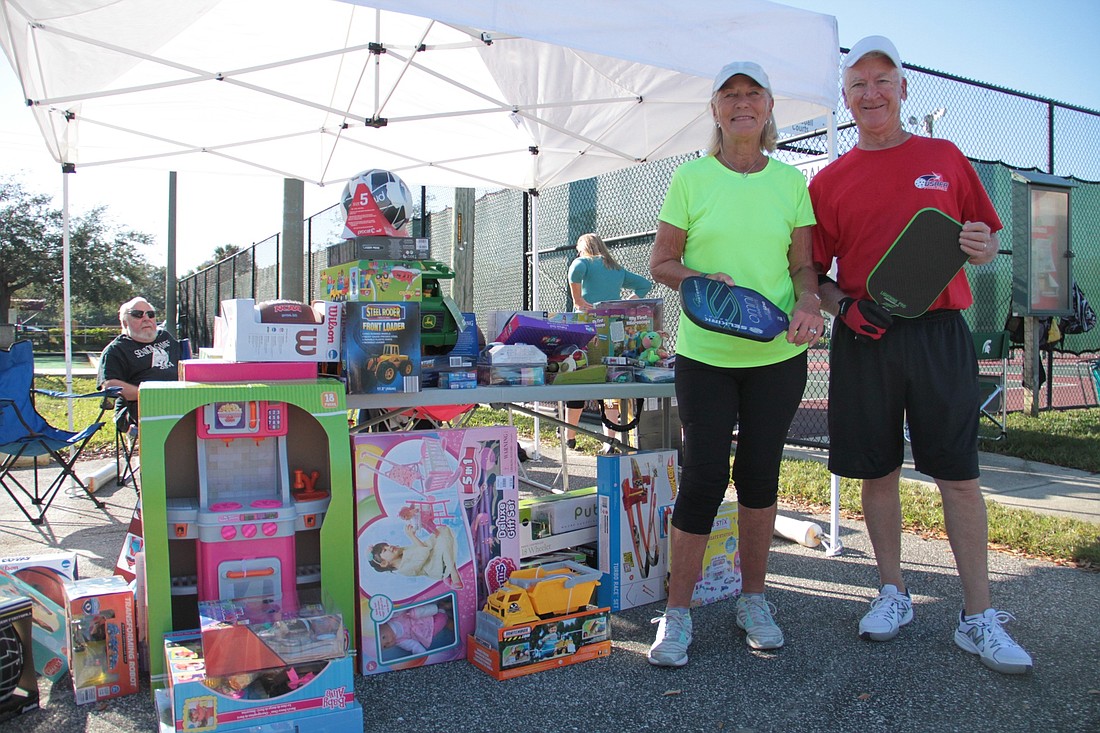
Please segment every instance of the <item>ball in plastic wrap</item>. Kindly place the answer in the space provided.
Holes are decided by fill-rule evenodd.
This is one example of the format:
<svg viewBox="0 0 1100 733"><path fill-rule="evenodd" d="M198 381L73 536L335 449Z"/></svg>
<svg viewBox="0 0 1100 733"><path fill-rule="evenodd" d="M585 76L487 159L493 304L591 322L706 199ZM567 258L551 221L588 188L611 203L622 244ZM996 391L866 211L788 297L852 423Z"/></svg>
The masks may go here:
<svg viewBox="0 0 1100 733"><path fill-rule="evenodd" d="M377 169L371 169L355 176L345 185L342 195L342 202L346 212L350 212L360 184L364 184L384 218L397 231L401 231L409 221L413 207L413 200L411 192L404 182L395 174L389 171Z"/></svg>

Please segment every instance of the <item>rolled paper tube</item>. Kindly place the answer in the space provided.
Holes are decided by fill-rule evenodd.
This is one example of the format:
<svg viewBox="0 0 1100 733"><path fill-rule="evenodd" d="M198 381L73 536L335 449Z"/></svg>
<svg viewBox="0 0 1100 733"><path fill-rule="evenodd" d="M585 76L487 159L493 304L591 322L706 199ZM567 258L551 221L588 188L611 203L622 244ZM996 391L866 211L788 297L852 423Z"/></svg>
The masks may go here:
<svg viewBox="0 0 1100 733"><path fill-rule="evenodd" d="M807 547L814 547L818 546L824 533L821 526L813 522L791 518L781 515L777 515L775 520L774 535L790 540Z"/></svg>
<svg viewBox="0 0 1100 733"><path fill-rule="evenodd" d="M114 462L110 462L98 468L90 476L81 477L90 494L94 492L115 479L117 475L117 468Z"/></svg>

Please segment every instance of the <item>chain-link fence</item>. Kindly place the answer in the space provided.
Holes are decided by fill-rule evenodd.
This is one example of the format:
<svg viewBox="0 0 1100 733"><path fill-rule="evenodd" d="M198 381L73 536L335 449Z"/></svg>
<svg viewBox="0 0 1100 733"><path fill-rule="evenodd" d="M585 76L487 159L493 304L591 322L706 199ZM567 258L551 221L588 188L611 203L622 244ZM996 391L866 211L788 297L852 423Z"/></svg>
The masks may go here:
<svg viewBox="0 0 1100 733"><path fill-rule="evenodd" d="M483 322L489 310L531 308L537 283L539 309L564 312L572 307L566 276L578 235L599 232L623 267L646 276L658 212L673 171L691 155L650 162L532 194L511 190L475 190L473 243L455 243L455 190L437 187L420 188L410 234L430 237L434 259L454 266L454 247L474 246L473 303L463 303ZM902 124L914 134L950 139L971 159L1005 226L1000 238L1002 255L989 265L968 268L976 304L965 314L973 330L1001 330L1010 311L1013 230L1023 224L1012 217L1012 169L1037 170L1075 180L1071 221L1074 278L1088 297L1100 302L1100 155L1092 142L1100 138L1100 113L918 67L906 66L908 96L902 107ZM258 244L179 283L180 329L196 343L211 344L211 323L220 300L234 297L273 298L279 291L278 237ZM320 270L329 265L327 246L342 241L342 208L337 205L307 220L309 249L304 270L305 291L311 299L317 294ZM809 177L826 162L827 136L823 119L784 132L776 158L802 168ZM820 347L811 353L814 373L807 388L805 409L791 432L795 440L817 443L825 441L824 403L827 396L827 353ZM1100 351L1099 327L1086 334L1067 335L1054 349L1070 365L1074 356ZM858 138L849 111L842 106L836 112L838 154L853 148ZM651 296L665 298L665 326L674 342L679 312L678 296L659 284ZM538 270L533 268L535 246L538 250Z"/></svg>

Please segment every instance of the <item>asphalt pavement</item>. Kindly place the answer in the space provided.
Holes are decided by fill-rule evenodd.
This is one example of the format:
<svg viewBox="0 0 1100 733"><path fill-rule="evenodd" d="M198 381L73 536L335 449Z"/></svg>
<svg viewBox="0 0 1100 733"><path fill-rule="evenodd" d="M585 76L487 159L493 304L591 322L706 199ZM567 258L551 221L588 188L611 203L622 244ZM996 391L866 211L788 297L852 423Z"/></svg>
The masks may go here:
<svg viewBox="0 0 1100 733"><path fill-rule="evenodd" d="M499 683L463 661L355 679L356 695L364 710L364 732L628 731L999 731L1100 731L1099 574L991 551L990 566L995 606L1018 617L1006 627L1035 659L1032 673L1009 677L989 670L952 642L961 593L948 542L907 533L903 537L904 570L915 602L915 621L890 643L863 642L856 634L857 623L875 592L876 574L869 544L861 522L841 520L842 555L827 558L822 550L775 539L770 565L768 599L776 604L787 645L776 652L752 652L735 626L732 601L695 610L695 637L687 668L653 669L644 658L656 627L649 622L664 608L658 603L613 615L613 652L606 658ZM111 574L136 500L132 488L107 485L96 494L108 507L98 510L86 498L61 496L50 510L46 525L34 527L0 494L0 557L60 549L79 552L82 577ZM983 454L983 485L989 496L1033 509L1073 514L1098 521L1100 477ZM77 707L68 676L53 684L41 678L42 709L0 726L4 730L104 733L156 730L157 723L147 683L138 695ZM552 484L557 471L556 450L545 449L541 459L524 464L532 479ZM594 484L594 458L572 454L570 486ZM827 516L797 515L827 525Z"/></svg>

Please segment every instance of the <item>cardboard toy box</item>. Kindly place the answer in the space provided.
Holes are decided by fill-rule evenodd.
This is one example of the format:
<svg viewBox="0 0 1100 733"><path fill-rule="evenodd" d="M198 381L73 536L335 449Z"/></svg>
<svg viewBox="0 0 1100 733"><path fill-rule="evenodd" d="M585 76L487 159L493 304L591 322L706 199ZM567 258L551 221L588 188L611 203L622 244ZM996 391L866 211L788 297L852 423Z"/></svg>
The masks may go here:
<svg viewBox="0 0 1100 733"><path fill-rule="evenodd" d="M347 326L345 332L345 367L348 394L382 394L419 392L421 348L419 325L420 303L347 303Z"/></svg>
<svg viewBox="0 0 1100 733"><path fill-rule="evenodd" d="M595 330L595 338L589 348L590 363L597 363L604 357L620 355L630 337L636 334L660 329L663 316L663 299L630 299L624 300L606 301L596 304L590 310L578 315L580 321L589 323Z"/></svg>
<svg viewBox="0 0 1100 733"><path fill-rule="evenodd" d="M348 656L326 660L224 676L207 675L199 632L192 630L165 635L164 644L164 661L168 674L168 686L161 696L172 710L165 715L174 723L169 730L184 731L221 731L244 730L254 733L257 725L270 726L303 721L297 730L320 731L332 720L328 715L339 713L344 727L331 730L362 730L362 709L355 699L352 658Z"/></svg>
<svg viewBox="0 0 1100 733"><path fill-rule="evenodd" d="M32 601L25 596L5 599L0 598L0 722L8 721L39 708L39 693L32 648Z"/></svg>
<svg viewBox="0 0 1100 733"><path fill-rule="evenodd" d="M537 311L495 310L491 310L486 314L485 335L489 343L501 341L500 334L511 319L517 315L521 315L533 318L546 320L548 317L548 312L543 310Z"/></svg>
<svg viewBox="0 0 1100 733"><path fill-rule="evenodd" d="M514 427L479 428L395 433L363 433L352 436L358 536L361 671L370 674L465 658L466 637L473 631L475 611L489 594L497 589L519 565L517 436Z"/></svg>
<svg viewBox="0 0 1100 733"><path fill-rule="evenodd" d="M69 634L70 665L76 702L84 704L135 693L138 689L138 661L134 609L135 598L128 584L117 575L104 578L92 578L66 582L64 586Z"/></svg>
<svg viewBox="0 0 1100 733"><path fill-rule="evenodd" d="M356 260L431 260L431 250L430 239L426 238L379 236L361 236L332 245L327 250L329 264L347 263Z"/></svg>
<svg viewBox="0 0 1100 733"><path fill-rule="evenodd" d="M467 658L473 665L500 681L608 656L611 652L610 608L588 608L578 613L496 629L495 638L485 638L483 631L469 638Z"/></svg>
<svg viewBox="0 0 1100 733"><path fill-rule="evenodd" d="M519 501L520 557L526 558L597 541L598 515L598 500L596 487L588 487L551 495L525 498Z"/></svg>
<svg viewBox="0 0 1100 733"><path fill-rule="evenodd" d="M78 555L73 552L52 552L46 553L0 558L0 569L33 587L59 605L64 603L63 585L66 580L75 580L79 578Z"/></svg>
<svg viewBox="0 0 1100 733"><path fill-rule="evenodd" d="M629 455L597 456L597 488L599 496L599 568L603 575L597 594L597 602L618 611L661 600L666 597L665 578L667 567L667 516L671 513L678 485L677 452L669 450L640 452Z"/></svg>
<svg viewBox="0 0 1100 733"><path fill-rule="evenodd" d="M400 302L421 301L423 297L422 269L419 262L392 259L376 260L360 259L322 269L320 275L320 295L326 300L340 302L344 301L361 302Z"/></svg>
<svg viewBox="0 0 1100 733"><path fill-rule="evenodd" d="M738 596L741 592L742 586L741 565L739 552L738 521L738 508L736 502L727 501L722 503L714 520L704 554L701 570L692 595L691 605L695 607Z"/></svg>
<svg viewBox="0 0 1100 733"><path fill-rule="evenodd" d="M197 540L201 479L198 453L200 414L205 414L207 405L236 402L273 402L285 405L285 464L262 456L263 464L248 469L250 480L283 464L292 487L291 501L295 506L295 579L298 604L323 602L347 619L355 618L354 557L348 549L354 547L352 476L344 385L331 378L257 383L217 383L167 382L145 383L142 388L142 505L148 622L146 626L151 682L155 688L165 685L163 639L165 633L199 627L197 600ZM293 487L297 471L313 485L305 493L328 492L330 511L311 511L319 502L304 497ZM247 445L252 438L237 438L235 442Z"/></svg>
<svg viewBox="0 0 1100 733"><path fill-rule="evenodd" d="M315 379L317 375L317 364L308 362L240 362L201 358L195 359L181 360L179 366L179 380L185 381L215 383L224 382L259 382L304 379Z"/></svg>
<svg viewBox="0 0 1100 733"><path fill-rule="evenodd" d="M55 682L68 671L68 646L69 640L64 608L32 586L15 576L0 569L0 603L23 597L30 598L32 605L31 643L33 648L35 670L43 676Z"/></svg>
<svg viewBox="0 0 1100 733"><path fill-rule="evenodd" d="M215 319L214 336L214 347L225 361L265 362L269 361L322 362L338 361L341 355L342 323L342 306L338 303L318 301L311 304L312 315L289 303L257 304L252 298L221 301L221 314Z"/></svg>
<svg viewBox="0 0 1100 733"><path fill-rule="evenodd" d="M569 345L585 348L596 335L596 329L588 323L571 323L535 318L521 314L515 314L502 329L498 340L505 344L528 344L536 346L548 356Z"/></svg>
<svg viewBox="0 0 1100 733"><path fill-rule="evenodd" d="M539 386L544 384L547 359L546 354L537 347L530 344L503 344L497 343L487 347L478 360L478 382L484 385L507 386Z"/></svg>

